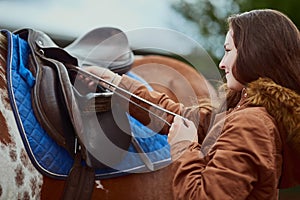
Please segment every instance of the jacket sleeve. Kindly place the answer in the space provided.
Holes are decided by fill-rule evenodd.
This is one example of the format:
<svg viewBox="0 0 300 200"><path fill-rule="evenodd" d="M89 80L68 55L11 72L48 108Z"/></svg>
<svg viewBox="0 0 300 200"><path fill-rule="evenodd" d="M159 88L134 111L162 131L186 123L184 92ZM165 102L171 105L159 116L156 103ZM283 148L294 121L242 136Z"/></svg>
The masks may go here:
<svg viewBox="0 0 300 200"><path fill-rule="evenodd" d="M237 114L228 119L228 123L225 124L223 131L207 155L203 155L200 149L200 145L194 143L173 163L173 167L175 174L173 181L174 195L175 199L214 199L246 199L251 193L254 188L262 188L264 194L273 195L277 188L279 172L276 169L275 163L281 164L280 156L275 149L274 128L273 123L270 119L262 120L265 117L249 112L251 113ZM257 196L258 199L274 199L272 198L261 196ZM173 155L173 149L171 146L171 151ZM267 189L271 189L268 193Z"/></svg>
<svg viewBox="0 0 300 200"><path fill-rule="evenodd" d="M206 134L211 118L212 108L210 105L208 100L202 100L202 104L192 107L185 107L182 103L177 103L172 100L165 94L155 91L149 91L146 86L139 82L123 74L120 84L119 82L119 87L142 98L174 113L185 117L194 122L197 127L198 124L198 131L199 141L202 141ZM167 134L169 130L170 126L169 126L173 121L174 116L160 111L149 105L131 96L126 95L130 100L136 104L127 103L126 107L131 115L153 130L162 134ZM143 107L143 109L135 105L137 104ZM163 118L166 122L160 119ZM116 92L123 92L116 90Z"/></svg>

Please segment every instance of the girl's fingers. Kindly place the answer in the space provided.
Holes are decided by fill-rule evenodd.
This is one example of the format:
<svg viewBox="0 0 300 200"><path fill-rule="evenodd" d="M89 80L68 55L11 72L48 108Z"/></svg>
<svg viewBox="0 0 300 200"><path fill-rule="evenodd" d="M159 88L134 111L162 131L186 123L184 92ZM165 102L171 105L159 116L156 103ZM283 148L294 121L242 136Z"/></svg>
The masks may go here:
<svg viewBox="0 0 300 200"><path fill-rule="evenodd" d="M174 117L173 123L174 122L175 123L179 123L182 119L182 117L177 115Z"/></svg>
<svg viewBox="0 0 300 200"><path fill-rule="evenodd" d="M181 141L189 141L194 142L198 141L197 129L196 128L193 122L187 119L185 119L180 116L175 116L172 124L169 131L168 140L169 144L171 145Z"/></svg>

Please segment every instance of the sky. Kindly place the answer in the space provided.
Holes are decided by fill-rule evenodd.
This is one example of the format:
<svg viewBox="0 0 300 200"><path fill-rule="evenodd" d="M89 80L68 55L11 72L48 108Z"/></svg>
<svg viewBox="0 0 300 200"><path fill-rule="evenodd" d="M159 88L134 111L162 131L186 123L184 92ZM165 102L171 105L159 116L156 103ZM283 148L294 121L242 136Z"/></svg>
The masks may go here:
<svg viewBox="0 0 300 200"><path fill-rule="evenodd" d="M16 30L22 28L33 28L54 35L58 38L65 40L72 40L83 35L94 28L111 26L120 29L125 32L128 37L130 45L134 50L142 48L147 48L162 49L178 55L188 55L197 52L197 56L204 55L208 59L203 63L209 63L214 64L202 45L200 40L198 27L185 19L172 8L170 4L180 0L0 0L0 10L1 14L0 21L0 29ZM194 61L188 61L195 66Z"/></svg>
<svg viewBox="0 0 300 200"><path fill-rule="evenodd" d="M170 0L61 0L57 1L51 0L2 0L0 3L1 16L0 23L1 28L6 27L18 28L26 26L39 29L48 32L68 37L75 37L82 34L87 31L96 27L107 26L113 26L125 30L130 30L143 27L170 27L174 26L172 19L175 16L174 11L170 6Z"/></svg>
<svg viewBox="0 0 300 200"><path fill-rule="evenodd" d="M203 47L207 41L200 38L198 26L188 21L174 10L171 5L178 0L0 0L0 10L1 14L0 21L0 29L16 30L22 28L31 28L40 30L45 32L60 39L70 41L83 35L94 28L111 26L120 29L126 33L131 47L135 49L152 47L156 49L163 49L179 55L188 55L197 52L198 55L203 54L207 55L206 51Z"/></svg>
<svg viewBox="0 0 300 200"><path fill-rule="evenodd" d="M109 26L118 28L125 32L134 31L136 36L136 30L146 28L159 28L175 30L177 31L181 29L183 34L192 39L196 34L196 27L189 23L171 8L171 3L176 0L0 0L0 9L1 13L0 24L0 29L7 28L11 30L15 30L28 27L40 30L63 39L73 39L82 35L95 28ZM164 40L176 40L178 44L180 40L172 38L167 33ZM177 45L179 50L184 50L187 44ZM148 35L146 39L154 39ZM160 34L158 32L155 37Z"/></svg>

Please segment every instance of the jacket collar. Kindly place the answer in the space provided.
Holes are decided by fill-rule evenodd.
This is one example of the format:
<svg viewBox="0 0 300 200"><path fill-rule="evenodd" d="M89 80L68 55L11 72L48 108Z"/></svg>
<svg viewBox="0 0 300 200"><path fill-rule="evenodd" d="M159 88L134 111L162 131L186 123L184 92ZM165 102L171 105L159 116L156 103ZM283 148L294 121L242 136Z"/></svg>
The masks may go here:
<svg viewBox="0 0 300 200"><path fill-rule="evenodd" d="M279 187L282 188L290 187L295 185L300 184L300 169L299 171L300 163L300 95L294 91L284 87L275 83L271 79L265 78L259 78L259 79L248 84L246 89L246 93L243 93L241 97L246 96L245 101L251 105L261 106L265 107L269 114L273 116L277 123L284 127L280 134L282 139L283 149L283 168L281 177L281 181Z"/></svg>
<svg viewBox="0 0 300 200"><path fill-rule="evenodd" d="M282 122L288 134L287 138L287 142L291 143L300 144L300 95L294 91L287 88L281 86L275 83L271 80L267 78L259 78L259 79L249 84L246 90L247 92L247 100L250 104L259 105L265 107L270 114L274 117L277 122ZM300 145L295 146L300 152Z"/></svg>

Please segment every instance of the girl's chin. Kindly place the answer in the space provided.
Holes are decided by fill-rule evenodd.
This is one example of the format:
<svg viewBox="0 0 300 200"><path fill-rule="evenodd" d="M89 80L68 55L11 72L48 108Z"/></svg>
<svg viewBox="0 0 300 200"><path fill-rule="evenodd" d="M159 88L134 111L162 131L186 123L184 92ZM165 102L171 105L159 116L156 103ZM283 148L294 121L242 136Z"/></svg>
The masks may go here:
<svg viewBox="0 0 300 200"><path fill-rule="evenodd" d="M238 83L239 84L232 84L227 82L227 87L230 89L237 91L241 91L244 87L244 86Z"/></svg>

